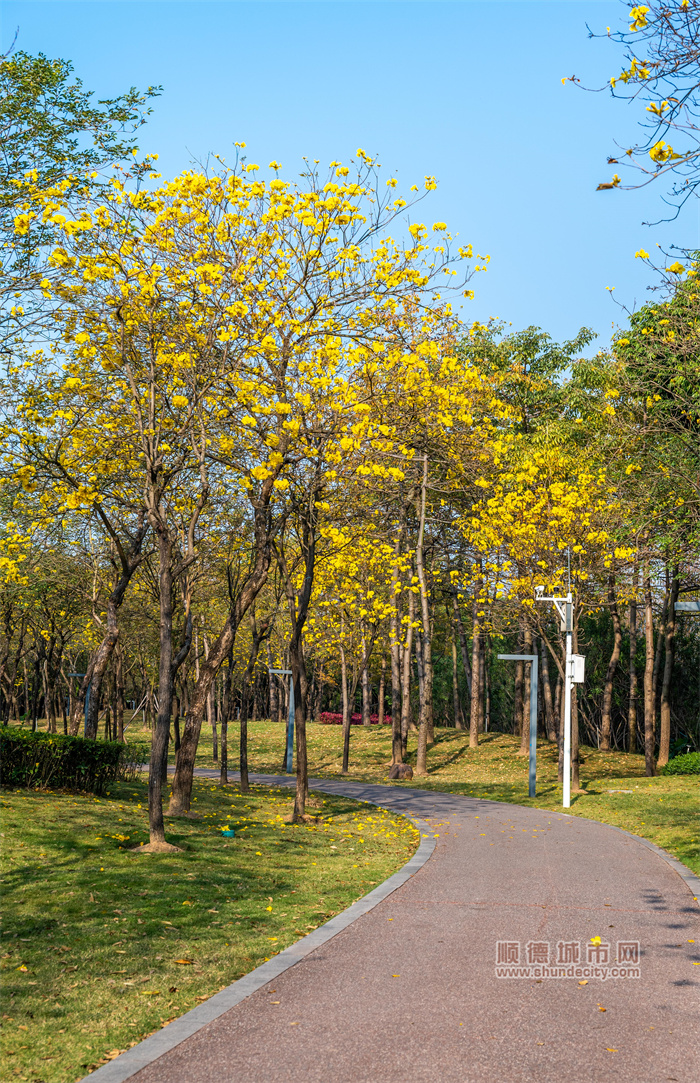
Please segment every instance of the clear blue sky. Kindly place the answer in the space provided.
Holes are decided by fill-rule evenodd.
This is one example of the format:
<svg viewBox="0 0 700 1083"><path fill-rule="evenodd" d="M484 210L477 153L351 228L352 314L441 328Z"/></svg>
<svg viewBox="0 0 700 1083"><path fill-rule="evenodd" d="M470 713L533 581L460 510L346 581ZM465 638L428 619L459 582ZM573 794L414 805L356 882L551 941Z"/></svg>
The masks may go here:
<svg viewBox="0 0 700 1083"><path fill-rule="evenodd" d="M440 186L422 205L421 219L444 222L492 260L488 273L475 277L476 299L463 305L464 319L500 317L519 327L535 323L560 339L574 335L581 325L591 326L600 336L593 348L609 342L612 323L623 318L604 287L615 286L615 296L629 306L644 302L651 275L633 255L641 247L699 244L696 206L678 222L650 229L641 223L662 216L661 188L653 185L642 193L595 192L596 184L613 173L605 161L617 138L623 145L636 133L634 110L604 94L587 94L560 80L574 73L590 85L600 85L620 70L621 54L610 42L589 40L586 24L597 31L620 24L626 8L616 0L555 0L536 2L282 2L144 2L140 0L56 2L4 2L0 5L4 49L19 25L18 48L71 60L85 85L106 98L132 85L163 84L164 91L140 140L141 149L159 152L165 176L214 151L229 156L234 140L246 141L250 159L264 166L275 157L293 177L304 155L324 161L350 158L358 146L377 156L407 186L434 173Z"/></svg>

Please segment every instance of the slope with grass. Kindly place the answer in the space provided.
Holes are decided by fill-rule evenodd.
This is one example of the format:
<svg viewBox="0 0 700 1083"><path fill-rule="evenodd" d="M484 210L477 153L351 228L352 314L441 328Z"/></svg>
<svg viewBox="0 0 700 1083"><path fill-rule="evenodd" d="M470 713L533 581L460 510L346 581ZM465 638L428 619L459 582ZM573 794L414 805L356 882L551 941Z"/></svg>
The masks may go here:
<svg viewBox="0 0 700 1083"><path fill-rule="evenodd" d="M27 791L3 791L3 895L5 922L1 943L4 995L1 1078L63 1083L108 1060L317 927L402 866L415 850L419 834L407 820L365 804L325 795L310 800L317 818L304 825L289 824L290 792L257 786L248 794L196 780L193 804L200 819L168 821L168 836L183 852L166 855L134 855L128 849L148 839L147 794L144 782L114 784L106 797ZM223 838L220 828L228 824L237 831L234 839Z"/></svg>

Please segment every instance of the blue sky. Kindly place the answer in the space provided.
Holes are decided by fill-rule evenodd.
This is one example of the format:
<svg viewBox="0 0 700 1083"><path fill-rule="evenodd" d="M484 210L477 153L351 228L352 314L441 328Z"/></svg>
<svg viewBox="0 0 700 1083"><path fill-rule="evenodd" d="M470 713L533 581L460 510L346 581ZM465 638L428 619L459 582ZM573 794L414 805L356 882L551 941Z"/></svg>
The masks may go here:
<svg viewBox="0 0 700 1083"><path fill-rule="evenodd" d="M616 145L635 138L637 112L605 94L587 94L560 80L574 73L590 86L601 85L620 70L621 54L609 41L589 40L586 24L596 31L621 24L626 8L616 0L541 0L537 2L294 2L144 2L140 0L65 2L1 2L3 48L19 26L18 48L70 59L85 85L106 98L132 85L163 84L164 91L140 140L141 149L160 153L163 173L169 176L212 151L230 156L234 141L246 141L250 160L266 165L274 157L291 178L300 170L302 157L349 160L359 145L396 173L405 187L433 173L441 183L420 209L422 221L443 221L492 260L488 272L475 278L476 299L463 305L465 320L501 317L517 328L536 323L560 340L587 324L600 335L592 350L609 342L612 324L625 319L605 288L630 307L644 302L652 275L633 254L640 247L699 244L697 208L689 208L678 222L650 228L641 223L663 215L662 189L655 184L640 192L595 192L595 185L613 172L604 159Z"/></svg>

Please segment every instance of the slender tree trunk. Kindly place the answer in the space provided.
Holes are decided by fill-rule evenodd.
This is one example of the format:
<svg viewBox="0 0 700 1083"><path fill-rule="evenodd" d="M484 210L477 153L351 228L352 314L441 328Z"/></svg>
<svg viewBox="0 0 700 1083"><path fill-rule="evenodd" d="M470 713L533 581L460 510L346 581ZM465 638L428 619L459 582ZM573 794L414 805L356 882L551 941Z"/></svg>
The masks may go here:
<svg viewBox="0 0 700 1083"><path fill-rule="evenodd" d="M530 714L529 710L531 678L531 666L524 662L523 670L521 740L518 755L529 756ZM532 628L528 618L524 618L523 627L523 654L533 655L533 647Z"/></svg>
<svg viewBox="0 0 700 1083"><path fill-rule="evenodd" d="M249 788L248 765L248 705L251 698L250 691L254 703L255 677L255 668L260 647L263 640L269 634L272 618L266 618L258 626L256 618L254 605L250 612L251 634L251 650L243 679L240 720L240 784L242 792L248 792ZM233 662L232 651L229 655L229 668L232 672ZM302 703L302 710L305 716L305 710ZM223 722L222 724L222 743L223 741Z"/></svg>
<svg viewBox="0 0 700 1083"><path fill-rule="evenodd" d="M245 614L267 581L271 557L269 526L267 508L263 505L256 507L254 522L254 559L253 566L242 585L233 596L227 619L217 640L213 643L209 658L202 668L191 698L182 736L182 741L174 775L169 808L169 815L183 815L189 812L196 754L207 696L220 667L233 645L237 631Z"/></svg>
<svg viewBox="0 0 700 1083"><path fill-rule="evenodd" d="M425 695L425 673L423 661L423 644L421 631L417 629L414 636L415 640L414 650L418 692L418 700L419 728L424 717Z"/></svg>
<svg viewBox="0 0 700 1083"><path fill-rule="evenodd" d="M557 730L555 708L552 697L549 669L549 660L548 649L543 636L540 637L541 684L542 683L547 739L553 743L557 741Z"/></svg>
<svg viewBox="0 0 700 1083"><path fill-rule="evenodd" d="M116 737L119 742L124 742L124 718L125 696L123 665L123 650L118 642L115 648L115 693L116 723Z"/></svg>
<svg viewBox="0 0 700 1083"><path fill-rule="evenodd" d="M669 600L666 612L666 618L664 631L665 649L665 660L661 692L660 726L659 743L659 755L657 761L657 768L665 765L669 761L670 751L671 716L671 704L670 699L675 647L676 620L675 607L679 591L678 566L673 569Z"/></svg>
<svg viewBox="0 0 700 1083"><path fill-rule="evenodd" d="M481 630L479 638L479 683L480 691L478 721L478 730L479 734L483 734L485 726L486 704L486 689L487 685L486 672L486 634Z"/></svg>
<svg viewBox="0 0 700 1083"><path fill-rule="evenodd" d="M363 630L361 644L362 642L362 655L363 661L361 677L362 707L362 722L363 726L370 726L371 704L371 696L369 674L369 661L366 643L366 637Z"/></svg>
<svg viewBox="0 0 700 1083"><path fill-rule="evenodd" d="M233 653L231 649L228 655L226 668L222 670L224 675L223 680L222 714L221 721L221 742L220 785L224 786L228 785L228 726L232 717L233 705L233 690L232 686L233 668Z"/></svg>
<svg viewBox="0 0 700 1083"><path fill-rule="evenodd" d="M131 579L143 560L142 546L150 525L142 514L137 528L126 551L120 549L121 571L114 588L106 602L106 630L102 640L90 658L78 693L73 697L71 706L70 735L78 734L85 711L85 702L89 688L90 696L87 714L86 736L96 738L101 684L119 635L117 615Z"/></svg>
<svg viewBox="0 0 700 1083"><path fill-rule="evenodd" d="M472 689L470 709L470 727L469 748L477 748L479 743L479 722L483 692L481 685L481 674L480 655L481 649L479 612L483 583L481 579L476 582L472 610Z"/></svg>
<svg viewBox="0 0 700 1083"><path fill-rule="evenodd" d="M610 751L610 744L612 720L612 705L614 676L620 659L622 646L622 632L617 603L614 574L610 574L608 581L608 599L613 626L614 640L613 648L607 669L604 686L600 750L605 751Z"/></svg>
<svg viewBox="0 0 700 1083"><path fill-rule="evenodd" d="M173 697L173 718L174 740L174 752L176 758L179 751L181 740L180 724L181 706L180 696L174 688Z"/></svg>
<svg viewBox="0 0 700 1083"><path fill-rule="evenodd" d="M278 686L276 677L268 672L272 664L270 645L268 641L266 648L268 675L269 703L270 711L270 719L273 723L279 720L278 697Z"/></svg>
<svg viewBox="0 0 700 1083"><path fill-rule="evenodd" d="M654 658L654 629L652 592L650 572L647 564L645 568L644 579L645 625L645 640L646 648L644 678L644 738L645 766L647 777L656 775L654 756L655 748L655 698L653 682Z"/></svg>
<svg viewBox="0 0 700 1083"><path fill-rule="evenodd" d="M164 526L157 533L159 561L159 589L160 609L159 632L158 705L158 712L154 728L149 771L149 810L150 846L154 849L177 849L166 844L162 803L163 776L167 773L167 752L171 712L173 644L173 602L172 549L171 540Z"/></svg>
<svg viewBox="0 0 700 1083"><path fill-rule="evenodd" d="M386 654L382 646L381 666L381 670L378 694L378 723L380 727L384 723L385 713L385 695L386 663Z"/></svg>
<svg viewBox="0 0 700 1083"><path fill-rule="evenodd" d="M427 775L428 732L431 728L432 704L432 668L430 634L430 611L425 564L424 544L426 525L426 507L428 484L428 455L423 455L423 478L420 484L420 494L418 508L418 536L416 540L416 568L420 601L420 622L422 629L416 639L416 660L418 664L418 684L420 708L420 715L418 725L418 746L416 754L416 775Z"/></svg>
<svg viewBox="0 0 700 1083"><path fill-rule="evenodd" d="M555 712L558 723L558 780L559 784L563 784L564 766L564 744L565 722L565 699L562 676L557 672L557 680L555 694Z"/></svg>
<svg viewBox="0 0 700 1083"><path fill-rule="evenodd" d="M340 649L341 667L342 713L343 760L342 763L342 773L347 775L349 768L350 729L351 721L351 713L348 692L347 660L344 646L341 641ZM343 633L343 625L341 620L341 638Z"/></svg>
<svg viewBox="0 0 700 1083"><path fill-rule="evenodd" d="M652 678L652 691L654 703L655 721L658 701L659 681L661 673L661 665L665 642L665 637L664 632L666 624L670 594L670 585L667 569L666 574L666 588L661 612L659 616L658 627L655 636L654 664Z"/></svg>
<svg viewBox="0 0 700 1083"><path fill-rule="evenodd" d="M451 628L452 679L453 703L453 717L456 730L464 730L464 722L459 694L459 682L457 652L457 648L454 625L452 621Z"/></svg>
<svg viewBox="0 0 700 1083"><path fill-rule="evenodd" d="M410 694L414 631L413 626L415 615L415 594L409 585L408 595L406 640L403 649L401 687L401 729L402 759L400 763L404 761L407 753L408 735L411 718L411 703Z"/></svg>
<svg viewBox="0 0 700 1083"><path fill-rule="evenodd" d="M636 666L637 642L637 602L636 593L638 585L638 567L635 563L634 574L633 593L629 608L629 624L630 644L629 667L629 699L628 722L628 743L629 751L633 753L637 751L637 719L638 685Z"/></svg>
<svg viewBox="0 0 700 1083"><path fill-rule="evenodd" d="M461 656L467 684L468 695L471 699L472 691L472 674L469 659L468 642L458 604L457 593L456 587L452 589L452 602L454 619L458 634Z"/></svg>
<svg viewBox="0 0 700 1083"><path fill-rule="evenodd" d="M481 671L483 690L483 706L484 728L487 732L490 730L491 708L491 680L490 671L491 641L489 633L482 634L482 648L483 670Z"/></svg>
<svg viewBox="0 0 700 1083"><path fill-rule="evenodd" d="M392 585L390 627L391 694L392 740L392 765L402 763L403 753L401 722L402 717L401 700L401 660L402 656L401 639L401 574L398 564L403 536L401 528L397 534L394 550L394 561L392 567Z"/></svg>
<svg viewBox="0 0 700 1083"><path fill-rule="evenodd" d="M218 763L218 739L215 700L215 680L211 685L206 706L208 726L209 724L212 734L212 758L214 763ZM205 654L205 659L209 658L209 644L207 635L204 633L203 638Z"/></svg>
<svg viewBox="0 0 700 1083"><path fill-rule="evenodd" d="M420 637L421 651L421 662L423 673L419 732L416 765L416 775L421 776L427 775L427 748L429 737L433 729L433 704L432 699L433 677L431 629L428 587L424 559L424 539L425 531L428 473L428 455L424 454L419 510L419 526L416 550L416 565L420 596L422 633Z"/></svg>
<svg viewBox="0 0 700 1083"><path fill-rule="evenodd" d="M524 691L524 664L516 661L515 672L514 717L514 734L519 737L522 737L523 717ZM524 626L523 619L520 617L518 628L518 644L517 653L523 653L524 649Z"/></svg>
<svg viewBox="0 0 700 1083"><path fill-rule="evenodd" d="M578 686L573 684L571 691L571 751L572 773L571 787L573 792L580 792L580 762L579 739L579 717L577 692ZM578 653L578 621L575 617L572 640L573 654Z"/></svg>

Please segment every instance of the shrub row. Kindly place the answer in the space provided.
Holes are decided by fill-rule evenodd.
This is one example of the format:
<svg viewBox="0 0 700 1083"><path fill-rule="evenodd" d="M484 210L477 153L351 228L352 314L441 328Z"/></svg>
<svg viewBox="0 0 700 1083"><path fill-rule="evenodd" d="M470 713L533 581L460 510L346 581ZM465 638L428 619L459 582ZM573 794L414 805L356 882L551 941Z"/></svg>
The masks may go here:
<svg viewBox="0 0 700 1083"><path fill-rule="evenodd" d="M660 769L659 773L663 775L689 775L700 774L700 752L693 752L682 755L676 756Z"/></svg>
<svg viewBox="0 0 700 1083"><path fill-rule="evenodd" d="M146 743L126 744L59 735L41 731L33 732L3 725L0 729L0 781L4 787L39 788L65 788L102 794L109 783L119 779L132 779L149 757L150 751Z"/></svg>
<svg viewBox="0 0 700 1083"><path fill-rule="evenodd" d="M320 724L335 725L342 725L343 718L342 713L328 712L321 712L318 720ZM359 713L354 713L351 717L351 725L362 725L362 715ZM379 718L377 714L372 714L370 717L370 724L379 724ZM390 715L384 715L383 724L391 725L392 720Z"/></svg>

